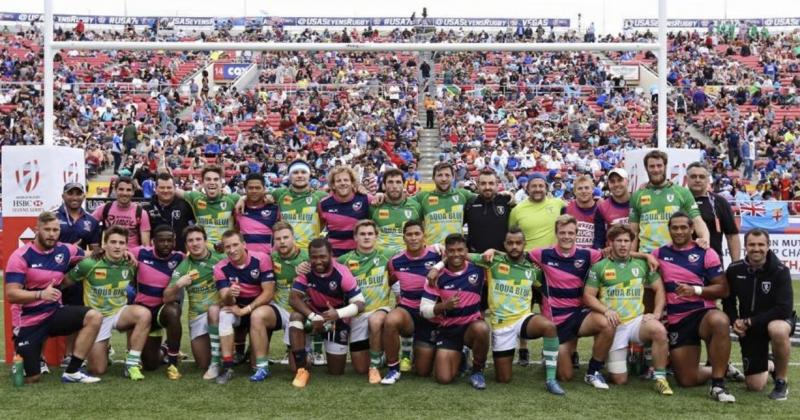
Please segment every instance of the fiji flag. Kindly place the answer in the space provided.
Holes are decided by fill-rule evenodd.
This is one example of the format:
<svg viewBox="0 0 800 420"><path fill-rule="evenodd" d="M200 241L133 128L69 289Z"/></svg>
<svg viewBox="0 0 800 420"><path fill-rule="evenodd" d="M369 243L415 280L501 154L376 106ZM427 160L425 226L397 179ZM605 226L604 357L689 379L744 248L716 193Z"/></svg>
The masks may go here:
<svg viewBox="0 0 800 420"><path fill-rule="evenodd" d="M746 231L757 228L765 229L771 233L783 233L789 225L789 214L787 202L775 201L768 201L764 202L758 201L747 203L740 204L741 216L741 225L742 231Z"/></svg>

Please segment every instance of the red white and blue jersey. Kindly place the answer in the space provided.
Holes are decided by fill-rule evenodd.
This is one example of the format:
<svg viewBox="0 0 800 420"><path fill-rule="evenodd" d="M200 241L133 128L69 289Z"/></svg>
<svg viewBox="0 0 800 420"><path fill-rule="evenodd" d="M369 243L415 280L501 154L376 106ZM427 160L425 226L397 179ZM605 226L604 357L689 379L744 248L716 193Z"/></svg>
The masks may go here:
<svg viewBox="0 0 800 420"><path fill-rule="evenodd" d="M666 292L666 300L667 320L670 325L675 325L694 312L707 309L712 309L716 307L715 300L694 295L687 297L678 296L676 292L678 284L685 284L691 286L708 286L713 278L724 274L720 258L713 249L703 249L692 241L688 246L682 249L676 249L671 244L660 247L652 252L655 257L659 259L660 263L659 269Z"/></svg>
<svg viewBox="0 0 800 420"><path fill-rule="evenodd" d="M615 224L628 224L628 219L630 211L630 205L629 201L624 203L618 203L610 197L598 202L595 214L594 227L594 231L595 239L593 248L598 249L603 249L606 245L606 236L608 228Z"/></svg>
<svg viewBox="0 0 800 420"><path fill-rule="evenodd" d="M564 212L574 217L577 221L577 230L576 245L579 247L592 248L595 240L595 215L598 205L594 204L589 208L580 208L575 200L571 200L567 205Z"/></svg>
<svg viewBox="0 0 800 420"><path fill-rule="evenodd" d="M459 272L451 272L446 268L441 271L433 287L426 282L422 298L435 302L439 301L444 302L456 296L460 299L456 308L445 312L436 318L441 327L461 326L467 325L476 320L481 319L480 305L485 281L485 274L484 269L468 261L465 268Z"/></svg>
<svg viewBox="0 0 800 420"><path fill-rule="evenodd" d="M134 302L149 308L155 308L163 303L163 295L165 290L169 284L174 270L184 258L184 254L178 251L173 251L170 255L165 258L158 257L153 247L138 246L131 249L131 252L138 262L136 281L136 293Z"/></svg>
<svg viewBox="0 0 800 420"><path fill-rule="evenodd" d="M356 193L352 199L347 201L341 201L333 194L321 200L318 206L320 219L326 227L327 233L327 237L332 246L334 255L336 257L340 256L356 248L354 237L353 228L359 220L369 219L369 199L367 195Z"/></svg>
<svg viewBox="0 0 800 420"><path fill-rule="evenodd" d="M603 258L602 252L588 248L575 248L567 254L561 254L556 247L537 249L530 251L529 256L543 271L543 283L540 288L543 296L542 307L543 314L558 326L572 315L583 308L582 298L585 281L591 265Z"/></svg>
<svg viewBox="0 0 800 420"><path fill-rule="evenodd" d="M389 272L399 283L400 290L399 305L415 310L419 310L421 300L427 279L426 277L429 270L437 263L441 260L441 255L436 252L429 246L422 255L418 257L413 257L406 252L403 252L396 255L389 261L388 266Z"/></svg>
<svg viewBox="0 0 800 420"><path fill-rule="evenodd" d="M266 254L254 251L248 251L245 264L241 266L237 266L228 258L223 259L214 266L214 277L217 290L231 287L232 284L238 282L240 289L240 295L235 299L238 306L243 307L253 302L261 293L263 289L261 284L275 281L272 261L270 256Z"/></svg>
<svg viewBox="0 0 800 420"><path fill-rule="evenodd" d="M80 260L84 255L84 251L71 244L58 243L51 250L43 251L37 248L34 241L14 251L8 259L5 272L5 284L21 284L24 290L33 291L44 290L52 284L57 287L61 284L71 265ZM12 320L14 327L25 327L38 325L47 318L57 309L62 306L61 299L54 302L47 302L43 300L38 300L26 304L16 305L16 310L12 312Z"/></svg>
<svg viewBox="0 0 800 420"><path fill-rule="evenodd" d="M245 240L247 249L253 251L269 254L272 248L273 227L276 222L280 220L280 211L277 205L271 204L254 208L246 207L242 213L236 213L235 217L240 231L243 235Z"/></svg>
<svg viewBox="0 0 800 420"><path fill-rule="evenodd" d="M302 293L309 298L308 304L314 312L321 313L328 310L328 304L336 309L341 308L349 304L350 300L359 296L363 299L363 296L355 278L349 270L343 265L335 261L332 261L330 270L326 273L322 274L315 273L313 270L309 273L305 275L298 275L293 284L292 289Z"/></svg>

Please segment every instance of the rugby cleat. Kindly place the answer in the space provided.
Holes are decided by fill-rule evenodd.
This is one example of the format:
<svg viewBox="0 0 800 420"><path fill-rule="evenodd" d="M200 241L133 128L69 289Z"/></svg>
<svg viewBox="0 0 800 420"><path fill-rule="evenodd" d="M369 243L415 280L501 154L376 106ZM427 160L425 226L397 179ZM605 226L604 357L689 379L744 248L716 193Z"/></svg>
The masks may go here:
<svg viewBox="0 0 800 420"><path fill-rule="evenodd" d="M788 399L788 395L789 391L788 386L786 380L778 379L775 383L773 390L770 392L769 397L771 400L778 401L784 401Z"/></svg>
<svg viewBox="0 0 800 420"><path fill-rule="evenodd" d="M171 380L177 380L181 379L182 376L175 365L169 365L166 370L166 376Z"/></svg>
<svg viewBox="0 0 800 420"><path fill-rule="evenodd" d="M134 381L139 381L145 378L141 371L141 368L137 365L134 365L126 367L124 376Z"/></svg>
<svg viewBox="0 0 800 420"><path fill-rule="evenodd" d="M530 357L529 350L526 348L522 349L518 349L518 365L524 367L525 367L529 366L530 362Z"/></svg>
<svg viewBox="0 0 800 420"><path fill-rule="evenodd" d="M477 390L486 390L486 382L484 376L482 372L474 372L469 378L470 383L473 388Z"/></svg>
<svg viewBox="0 0 800 420"><path fill-rule="evenodd" d="M373 367L370 367L368 373L368 380L370 384L377 384L381 383L382 377L381 379L380 373L378 369Z"/></svg>
<svg viewBox="0 0 800 420"><path fill-rule="evenodd" d="M548 392L555 395L562 396L566 394L564 390L560 385L557 380L553 379L551 379L546 381L545 385Z"/></svg>
<svg viewBox="0 0 800 420"><path fill-rule="evenodd" d="M91 376L80 370L74 373L63 373L61 379L61 383L79 383L88 384L100 382L101 378Z"/></svg>
<svg viewBox="0 0 800 420"><path fill-rule="evenodd" d="M669 396L673 395L673 391L670 386L666 378L659 378L655 380L655 386L654 384L655 389L660 395Z"/></svg>
<svg viewBox="0 0 800 420"><path fill-rule="evenodd" d="M40 362L40 374L47 374L51 373L51 372L47 363L44 359L41 359Z"/></svg>
<svg viewBox="0 0 800 420"><path fill-rule="evenodd" d="M233 369L231 368L224 370L216 379L216 383L220 385L224 385L231 381L234 375Z"/></svg>
<svg viewBox="0 0 800 420"><path fill-rule="evenodd" d="M400 372L410 372L412 369L412 360L409 358L405 357L400 360Z"/></svg>
<svg viewBox="0 0 800 420"><path fill-rule="evenodd" d="M252 382L262 382L268 378L270 377L270 371L265 368L261 367L256 369L254 373L250 376L249 380Z"/></svg>
<svg viewBox="0 0 800 420"><path fill-rule="evenodd" d="M729 363L727 367L726 374L726 379L732 381L737 382L741 382L745 380L745 375L730 363Z"/></svg>
<svg viewBox="0 0 800 420"><path fill-rule="evenodd" d="M204 381L205 380L212 380L218 377L220 372L220 368L219 365L215 364L211 364L203 376Z"/></svg>
<svg viewBox="0 0 800 420"><path fill-rule="evenodd" d="M605 380L604 376L599 372L595 372L590 374L588 373L585 375L584 379L586 383L593 386L594 388L607 390L609 387Z"/></svg>
<svg viewBox="0 0 800 420"><path fill-rule="evenodd" d="M307 385L310 378L310 372L304 368L298 368L294 378L292 382L292 385L297 388L303 388Z"/></svg>
<svg viewBox="0 0 800 420"><path fill-rule="evenodd" d="M731 394L729 392L725 387L715 386L712 385L709 390L709 397L714 400L721 402L729 403L733 403L736 401L735 397Z"/></svg>
<svg viewBox="0 0 800 420"><path fill-rule="evenodd" d="M312 364L315 366L322 366L327 364L327 362L326 357L324 352L314 352L311 354Z"/></svg>
<svg viewBox="0 0 800 420"><path fill-rule="evenodd" d="M386 376L380 381L381 384L388 385L392 385L396 383L401 377L401 372L397 370L390 369Z"/></svg>

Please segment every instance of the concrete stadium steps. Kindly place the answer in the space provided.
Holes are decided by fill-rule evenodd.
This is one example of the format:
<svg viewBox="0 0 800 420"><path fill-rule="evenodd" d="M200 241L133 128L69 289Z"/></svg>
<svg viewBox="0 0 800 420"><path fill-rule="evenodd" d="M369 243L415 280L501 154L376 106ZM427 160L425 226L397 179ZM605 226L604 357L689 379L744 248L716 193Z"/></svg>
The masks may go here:
<svg viewBox="0 0 800 420"><path fill-rule="evenodd" d="M432 129L424 129L420 130L420 139L418 147L419 153L419 161L417 168L423 183L432 182L432 171L434 166L439 160L439 156L442 150L441 145L441 139L438 128Z"/></svg>

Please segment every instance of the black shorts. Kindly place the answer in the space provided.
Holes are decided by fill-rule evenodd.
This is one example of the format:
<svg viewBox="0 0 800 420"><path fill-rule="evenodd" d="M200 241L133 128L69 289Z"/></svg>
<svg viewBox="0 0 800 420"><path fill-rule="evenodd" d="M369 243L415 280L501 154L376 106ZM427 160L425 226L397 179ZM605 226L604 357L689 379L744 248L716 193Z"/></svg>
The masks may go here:
<svg viewBox="0 0 800 420"><path fill-rule="evenodd" d="M62 306L38 325L19 328L14 341L16 352L23 357L25 376L34 376L40 374L40 362L41 354L44 343L48 337L70 335L82 329L85 317L90 308L83 306Z"/></svg>
<svg viewBox="0 0 800 420"><path fill-rule="evenodd" d="M705 316L711 309L702 309L690 314L676 324L668 324L667 329L669 344L669 348L672 349L684 346L699 346L701 342L699 331L700 325Z"/></svg>
<svg viewBox="0 0 800 420"><path fill-rule="evenodd" d="M581 326L586 317L590 314L590 310L585 308L574 313L557 326L557 331L559 340L559 344L567 343L578 338L578 334Z"/></svg>
<svg viewBox="0 0 800 420"><path fill-rule="evenodd" d="M445 327L440 327L435 330L436 346L436 350L441 349L452 350L460 352L463 350L464 344L464 337L469 324L464 325Z"/></svg>
<svg viewBox="0 0 800 420"><path fill-rule="evenodd" d="M740 343L744 372L746 376L762 373L768 371L768 361L770 338L766 329L759 331L755 331L750 328L745 336L740 338ZM791 326L790 333L790 337L793 331L795 323L794 318L784 320Z"/></svg>
<svg viewBox="0 0 800 420"><path fill-rule="evenodd" d="M436 325L431 322L422 315L418 309L414 309L403 305L398 305L397 307L406 311L412 317L413 325L413 336L414 346L418 346L435 347L435 340L434 333L436 329Z"/></svg>
<svg viewBox="0 0 800 420"><path fill-rule="evenodd" d="M83 295L83 282L72 285L62 290L62 300L64 305L79 306L84 306Z"/></svg>

